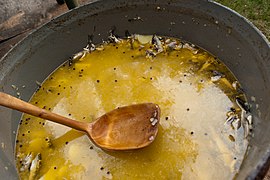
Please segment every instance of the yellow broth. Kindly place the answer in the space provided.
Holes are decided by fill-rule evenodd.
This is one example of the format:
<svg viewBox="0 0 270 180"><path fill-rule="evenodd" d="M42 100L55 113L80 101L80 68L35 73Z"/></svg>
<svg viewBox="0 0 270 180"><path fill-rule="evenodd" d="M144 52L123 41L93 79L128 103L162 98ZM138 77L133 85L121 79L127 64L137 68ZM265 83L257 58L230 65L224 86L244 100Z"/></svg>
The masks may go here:
<svg viewBox="0 0 270 180"><path fill-rule="evenodd" d="M240 117L241 110L234 101L236 97L244 98L243 94L239 92L239 85L230 71L218 60L206 51L172 38L160 38L161 45L151 42L153 37L137 35L133 38L125 39L115 43L105 43L98 46L95 50L75 58L72 64L67 62L52 73L33 96L30 103L45 109L79 121L90 122L105 113L115 108L136 103L152 102L158 104L161 109L161 119L157 138L150 146L143 149L127 152L110 152L104 151L95 146L83 133L45 120L28 115L23 115L18 131L16 146L16 157L18 171L22 179L144 179L232 179L239 169L247 147L243 126L235 128L232 123L225 123L228 116L228 112L233 110ZM38 161L34 162L35 157Z"/></svg>

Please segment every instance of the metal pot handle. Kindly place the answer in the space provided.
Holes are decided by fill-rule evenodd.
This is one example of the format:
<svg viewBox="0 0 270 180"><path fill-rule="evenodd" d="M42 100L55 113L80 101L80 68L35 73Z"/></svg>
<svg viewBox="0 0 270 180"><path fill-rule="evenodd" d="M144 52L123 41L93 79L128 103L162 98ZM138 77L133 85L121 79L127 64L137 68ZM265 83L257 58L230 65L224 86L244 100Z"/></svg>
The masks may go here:
<svg viewBox="0 0 270 180"><path fill-rule="evenodd" d="M78 6L78 0L56 0L58 4L61 4L59 5L66 3L66 4L68 8L68 9L72 9Z"/></svg>

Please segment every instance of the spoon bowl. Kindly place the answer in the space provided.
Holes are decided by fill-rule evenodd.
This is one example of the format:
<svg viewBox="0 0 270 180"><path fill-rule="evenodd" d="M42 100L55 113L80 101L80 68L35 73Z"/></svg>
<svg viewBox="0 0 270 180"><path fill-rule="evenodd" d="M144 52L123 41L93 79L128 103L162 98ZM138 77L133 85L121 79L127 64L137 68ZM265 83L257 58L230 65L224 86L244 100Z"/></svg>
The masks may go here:
<svg viewBox="0 0 270 180"><path fill-rule="evenodd" d="M146 103L130 105L130 106L119 107L105 114L98 118L93 122L89 123L76 121L66 117L59 115L38 107L2 92L0 92L0 105L13 109L41 118L55 122L60 124L65 125L77 130L85 132L88 136L91 141L99 147L105 150L128 150L139 149L147 146L153 142L157 134L158 130L158 126L160 119L160 109L158 105L153 103Z"/></svg>
<svg viewBox="0 0 270 180"><path fill-rule="evenodd" d="M146 103L142 104L139 104L122 107L116 109L112 111L107 113L99 118L94 122L90 124L88 131L89 136L93 141L96 145L106 149L120 150L135 149L142 148L149 145L155 138L157 134L160 114L160 109L156 104L150 103Z"/></svg>

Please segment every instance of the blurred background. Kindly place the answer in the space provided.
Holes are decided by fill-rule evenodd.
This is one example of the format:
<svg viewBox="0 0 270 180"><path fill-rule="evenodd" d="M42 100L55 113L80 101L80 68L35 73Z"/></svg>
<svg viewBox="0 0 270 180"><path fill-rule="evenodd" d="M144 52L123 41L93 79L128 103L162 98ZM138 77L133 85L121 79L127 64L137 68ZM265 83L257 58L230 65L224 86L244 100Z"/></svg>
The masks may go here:
<svg viewBox="0 0 270 180"><path fill-rule="evenodd" d="M36 28L49 21L53 18L68 11L68 7L64 2L64 0L0 0L0 58L5 54L18 42L26 36L32 31ZM270 0L217 0L215 1L230 8L234 10L245 17L250 21L265 35L268 40L270 40ZM77 0L79 5L83 5L87 3L95 1L96 0ZM270 172L269 170L264 180L270 180ZM70 0L66 0L67 2Z"/></svg>

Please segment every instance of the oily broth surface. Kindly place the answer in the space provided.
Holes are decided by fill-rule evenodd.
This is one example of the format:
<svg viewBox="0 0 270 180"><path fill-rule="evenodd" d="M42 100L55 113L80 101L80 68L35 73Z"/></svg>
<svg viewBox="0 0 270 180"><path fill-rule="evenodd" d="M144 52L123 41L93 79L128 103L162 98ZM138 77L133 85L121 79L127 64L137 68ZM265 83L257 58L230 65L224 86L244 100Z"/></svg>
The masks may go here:
<svg viewBox="0 0 270 180"><path fill-rule="evenodd" d="M114 43L103 44L94 51L81 58L76 59L73 64L66 63L57 69L43 84L33 97L31 103L48 110L80 121L91 122L101 115L117 107L137 103L152 102L160 105L161 111L161 118L158 136L150 146L138 151L124 152L105 152L93 145L86 135L67 127L27 115L23 116L17 137L16 156L18 169L22 179L53 179L58 178L79 179L88 179L93 176L97 179L166 179L193 178L210 179L219 178L224 179L233 178L240 166L246 149L247 143L244 137L243 126L236 130L229 125L224 125L227 112L232 108L239 114L240 110L234 100L236 96L243 97L232 84L237 81L226 67L207 52L186 44L179 48L164 47L162 52L149 56L149 50L157 51L153 44L129 39ZM40 158L39 166L27 166L27 157L32 161L38 154ZM218 78L212 76L218 72L223 75ZM179 44L179 40L170 40Z"/></svg>

